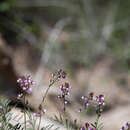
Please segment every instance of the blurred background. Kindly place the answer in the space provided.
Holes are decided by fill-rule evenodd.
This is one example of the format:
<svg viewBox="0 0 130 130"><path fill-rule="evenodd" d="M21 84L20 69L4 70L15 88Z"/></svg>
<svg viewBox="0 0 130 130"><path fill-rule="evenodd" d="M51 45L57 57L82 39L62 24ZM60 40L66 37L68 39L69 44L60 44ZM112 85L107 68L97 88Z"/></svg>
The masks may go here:
<svg viewBox="0 0 130 130"><path fill-rule="evenodd" d="M74 120L76 117L80 122L93 121L96 115L91 110L85 114L81 114L77 113L77 108L80 108L82 104L80 97L87 94L92 91L97 95L101 93L105 94L106 102L106 106L102 118L102 122L104 122L104 130L118 130L124 122L130 121L130 53L130 0L53 0L1 0L0 3L0 95L7 98L13 98L16 96L18 89L16 82L18 76L31 74L36 84L32 95L28 97L29 103L31 107L37 110L38 103L41 101L41 97L49 83L51 73L59 68L63 68L68 74L68 80L70 83L72 88L70 98L70 103L67 110L70 120ZM58 87L53 87L50 92L47 100L46 107L48 111L48 115L52 115L57 114L62 111L62 107L57 99L57 96L60 92Z"/></svg>

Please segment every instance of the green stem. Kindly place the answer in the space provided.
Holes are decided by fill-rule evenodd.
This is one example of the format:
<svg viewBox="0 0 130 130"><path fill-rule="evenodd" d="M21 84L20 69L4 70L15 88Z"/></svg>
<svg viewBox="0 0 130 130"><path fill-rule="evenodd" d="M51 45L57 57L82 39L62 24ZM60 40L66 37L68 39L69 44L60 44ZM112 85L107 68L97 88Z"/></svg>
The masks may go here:
<svg viewBox="0 0 130 130"><path fill-rule="evenodd" d="M41 104L44 102L49 90L52 85L56 82L57 78L54 80L53 81L48 87L46 91L44 96L43 97Z"/></svg>
<svg viewBox="0 0 130 130"><path fill-rule="evenodd" d="M41 118L41 112L40 110L40 114L39 121L38 130L40 130Z"/></svg>
<svg viewBox="0 0 130 130"><path fill-rule="evenodd" d="M2 127L4 130L7 122L6 117L6 115L3 109L2 112L3 114L2 119L3 119L2 123Z"/></svg>
<svg viewBox="0 0 130 130"><path fill-rule="evenodd" d="M100 114L97 114L97 118L95 123L96 125L96 130L98 130L98 124L100 116Z"/></svg>
<svg viewBox="0 0 130 130"><path fill-rule="evenodd" d="M51 86L56 82L57 78L54 80L53 80L52 84L51 82L47 89L45 93L39 106L40 110L40 117L39 121L38 130L40 130L41 118L42 114L41 116L42 105L44 102L46 98L48 93Z"/></svg>
<svg viewBox="0 0 130 130"><path fill-rule="evenodd" d="M25 103L26 105L25 94L24 97L24 129L26 130L26 108Z"/></svg>

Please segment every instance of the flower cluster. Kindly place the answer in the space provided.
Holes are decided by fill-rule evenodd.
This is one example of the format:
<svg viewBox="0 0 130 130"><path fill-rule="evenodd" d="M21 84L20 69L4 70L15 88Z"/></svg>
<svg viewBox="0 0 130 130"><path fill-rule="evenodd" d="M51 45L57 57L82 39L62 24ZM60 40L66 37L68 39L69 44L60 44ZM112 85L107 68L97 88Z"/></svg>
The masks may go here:
<svg viewBox="0 0 130 130"><path fill-rule="evenodd" d="M57 72L58 76L58 79L62 79L61 78L65 79L66 77L66 72L61 69L60 68Z"/></svg>
<svg viewBox="0 0 130 130"><path fill-rule="evenodd" d="M18 78L17 83L18 83L20 87L23 91L24 92L28 94L31 94L32 90L32 86L35 84L30 75L26 76L28 77L23 76ZM23 93L19 93L21 94L18 94L18 98L21 98L23 95Z"/></svg>
<svg viewBox="0 0 130 130"><path fill-rule="evenodd" d="M60 80L61 79L65 79L67 74L66 73L66 72L61 69L59 69L54 73L52 74L52 78L50 79L50 83L54 84L53 83Z"/></svg>
<svg viewBox="0 0 130 130"><path fill-rule="evenodd" d="M96 130L96 128L91 128L89 123L87 122L86 121L85 126L81 127L81 130Z"/></svg>
<svg viewBox="0 0 130 130"><path fill-rule="evenodd" d="M62 94L57 97L60 99L65 99L64 102L66 105L68 102L65 98L65 96L69 95L70 87L69 83L65 82L65 84L62 84L60 87L61 93Z"/></svg>
<svg viewBox="0 0 130 130"><path fill-rule="evenodd" d="M94 105L98 113L101 113L102 112L102 108L103 108L105 104L104 101L104 95L100 94L99 96L94 96L94 93L91 92L88 96L84 96L80 97L82 98L83 101L84 99L84 105L85 109L89 107L88 106L91 104L95 104ZM78 111L81 112L81 109Z"/></svg>
<svg viewBox="0 0 130 130"><path fill-rule="evenodd" d="M90 92L88 96L84 96L80 97L82 98L83 101L84 99L84 108L87 109L89 105L91 105L95 107L96 109L97 118L95 122L90 124L87 122L86 121L85 126L81 127L81 130L97 130L100 126L98 123L100 117L104 106L105 105L104 100L104 95L101 94L97 96L94 96L94 93ZM79 109L79 112L82 112L82 109Z"/></svg>
<svg viewBox="0 0 130 130"><path fill-rule="evenodd" d="M121 130L130 130L130 123L127 122L124 126L122 126Z"/></svg>

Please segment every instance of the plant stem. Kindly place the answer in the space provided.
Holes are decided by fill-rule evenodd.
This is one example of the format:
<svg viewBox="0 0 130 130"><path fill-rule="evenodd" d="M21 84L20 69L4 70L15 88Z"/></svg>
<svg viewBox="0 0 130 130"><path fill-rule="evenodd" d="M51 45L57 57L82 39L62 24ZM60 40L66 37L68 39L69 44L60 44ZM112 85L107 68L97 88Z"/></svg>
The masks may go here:
<svg viewBox="0 0 130 130"><path fill-rule="evenodd" d="M96 130L98 130L98 124L100 116L100 114L97 114L97 118L95 123L96 125L95 129L96 127Z"/></svg>
<svg viewBox="0 0 130 130"><path fill-rule="evenodd" d="M38 130L40 130L41 118L41 112L40 110L40 115L39 119Z"/></svg>
<svg viewBox="0 0 130 130"><path fill-rule="evenodd" d="M26 108L25 103L26 105L25 94L24 97L24 129L26 130Z"/></svg>
<svg viewBox="0 0 130 130"><path fill-rule="evenodd" d="M64 104L63 102L64 106L63 107L64 115L65 117L66 108L65 104L66 106L65 101L66 101L65 98L65 94L63 100Z"/></svg>
<svg viewBox="0 0 130 130"><path fill-rule="evenodd" d="M53 81L53 82L49 84L49 85L46 91L44 96L43 97L41 104L44 102L49 90L52 85L56 82L57 78L54 80Z"/></svg>
<svg viewBox="0 0 130 130"><path fill-rule="evenodd" d="M49 85L45 93L39 106L40 110L40 117L39 121L38 130L40 130L41 118L42 114L41 116L42 104L42 102L43 104L45 100L49 91L50 87L56 82L57 78L54 80L53 81L53 82L49 84Z"/></svg>

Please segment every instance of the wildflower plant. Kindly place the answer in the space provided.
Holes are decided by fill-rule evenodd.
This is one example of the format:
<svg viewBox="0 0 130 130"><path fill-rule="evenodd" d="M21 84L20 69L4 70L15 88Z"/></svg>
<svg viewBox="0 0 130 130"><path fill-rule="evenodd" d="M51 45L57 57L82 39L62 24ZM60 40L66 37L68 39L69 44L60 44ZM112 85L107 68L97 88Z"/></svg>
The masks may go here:
<svg viewBox="0 0 130 130"><path fill-rule="evenodd" d="M22 90L23 91L19 94L18 95L17 99L18 97L18 99L23 98L24 100L24 129L26 130L26 104L27 106L26 98L26 94L31 94L32 90L32 88L34 85L35 84L30 75L26 76L28 77L23 76L18 78L17 82L19 85L19 86Z"/></svg>
<svg viewBox="0 0 130 130"><path fill-rule="evenodd" d="M12 124L11 122L13 119L14 121L16 117L14 118L12 113L10 113L11 109L12 109L9 105L10 101L6 99L0 99L0 130L20 130L22 127L18 121L16 124Z"/></svg>
<svg viewBox="0 0 130 130"><path fill-rule="evenodd" d="M0 122L1 124L0 129L4 129L8 127L9 122L8 121L8 115L7 115L10 110L8 106L8 102L9 104L8 100L4 101L5 100L0 100Z"/></svg>
<svg viewBox="0 0 130 130"><path fill-rule="evenodd" d="M60 68L57 72L53 73L51 79L50 78L50 83L46 91L45 90L45 94L44 94L41 102L39 106L39 111L35 112L34 111L33 117L28 113L29 120L28 121L31 125L33 129L35 128L35 129L40 130L41 119L42 115L45 115L46 111L47 110L43 108L44 103L50 88L52 88L50 87L54 85L54 83L55 83L61 79L65 79L66 75L66 73L61 69ZM24 100L24 128L25 130L27 129L26 125L27 127L27 121L26 117L27 111L25 106L27 106L27 103L25 98L28 93L30 95L32 91L32 89L35 84L35 83L32 79L30 75L26 76L28 77L23 76L19 78L18 78L17 82L19 85L19 86L22 90L22 92L18 94L18 97L16 98L20 99L23 98ZM35 126L37 118L39 118L38 128L36 128L35 127L37 126Z"/></svg>
<svg viewBox="0 0 130 130"><path fill-rule="evenodd" d="M69 83L66 82L60 86L61 94L59 95L58 96L59 99L63 100L64 108L63 109L65 114L66 110L66 105L68 102L69 101L65 98L69 95L70 87Z"/></svg>
<svg viewBox="0 0 130 130"><path fill-rule="evenodd" d="M50 80L50 83L46 91L45 92L45 93L39 106L39 113L40 117L39 121L38 130L40 129L41 119L42 113L43 113L47 110L43 109L43 103L44 103L50 88L55 84L53 83L55 83L60 80L63 79L67 78L66 77L66 72L65 72L61 69L59 69L59 70L52 74L52 76Z"/></svg>
<svg viewBox="0 0 130 130"><path fill-rule="evenodd" d="M95 122L94 123L90 123L86 122L84 126L81 127L81 130L102 130L103 127L101 122L101 124L99 124L99 120L101 116L103 109L103 108L105 104L104 100L104 96L105 95L101 94L97 96L94 96L94 93L90 92L88 96L83 96L80 98L84 101L83 108L83 109L87 110L88 109L90 105L94 106L96 113L97 117ZM82 110L80 107L79 112L82 112Z"/></svg>
<svg viewBox="0 0 130 130"><path fill-rule="evenodd" d="M59 69L59 70L52 74L48 88L46 90L38 109L40 111L35 112L32 114L28 106L28 102L26 100L26 95L30 95L34 86L35 86L35 82L33 81L31 76L29 74L27 77L23 76L18 78L17 82L20 88L21 88L21 92L18 94L17 99L23 99L24 107L24 124L20 123L20 121L16 119L14 119L18 121L17 122L15 125L11 123L11 120L14 120L13 115L10 111L11 111L12 107L9 106L10 101L8 100L4 100L0 99L0 130L21 130L19 129L26 130L58 130L58 128L54 129L52 124L50 125L40 127L41 123L41 119L42 115L45 115L46 111L46 110L44 107L45 100L51 87L57 82L61 80L66 78L66 72L65 72L61 69ZM93 92L90 93L86 96L82 96L81 98L83 102L83 108L81 108L80 107L79 112L82 112L84 110L88 110L90 106L92 106L96 109L95 110L97 116L96 119L94 123L89 122L85 122L85 124L83 125L79 125L77 122L77 120L74 120L74 122L70 122L66 117L66 105L68 102L68 97L70 94L70 86L68 82L64 82L60 87L60 95L58 95L58 97L62 102L63 100L63 116L60 115L59 117L55 116L56 121L57 121L63 124L67 129L68 130L103 130L103 123L99 123L100 118L102 114L105 103L104 99L104 95L102 94L95 96ZM127 122L126 124L121 127L121 130L130 130L130 123ZM16 114L15 118L18 116Z"/></svg>
<svg viewBox="0 0 130 130"><path fill-rule="evenodd" d="M35 83L32 79L30 75L26 76L28 77L23 76L18 78L17 82L19 85L19 87L24 91L18 95L18 98L20 98L26 94L31 94L32 90L32 88L35 84Z"/></svg>

